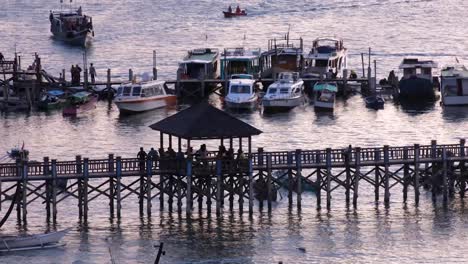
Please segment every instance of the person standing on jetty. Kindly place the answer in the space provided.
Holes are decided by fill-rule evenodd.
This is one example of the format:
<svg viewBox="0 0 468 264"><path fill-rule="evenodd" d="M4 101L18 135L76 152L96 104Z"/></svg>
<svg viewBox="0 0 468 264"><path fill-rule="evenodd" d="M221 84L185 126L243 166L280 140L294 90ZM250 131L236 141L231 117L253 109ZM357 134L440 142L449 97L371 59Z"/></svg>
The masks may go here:
<svg viewBox="0 0 468 264"><path fill-rule="evenodd" d="M74 66L75 65L72 65L70 70L71 76L71 81L72 85L75 85L76 83L76 70Z"/></svg>
<svg viewBox="0 0 468 264"><path fill-rule="evenodd" d="M76 73L76 83L77 81L76 85L80 85L81 79L81 73L82 69L80 68L78 64L77 63L75 67Z"/></svg>
<svg viewBox="0 0 468 264"><path fill-rule="evenodd" d="M0 51L0 61L4 61L4 56Z"/></svg>
<svg viewBox="0 0 468 264"><path fill-rule="evenodd" d="M95 76L97 76L96 71L93 65L93 63L90 63L89 71L91 78L91 83L94 84L95 82Z"/></svg>
<svg viewBox="0 0 468 264"><path fill-rule="evenodd" d="M144 171L145 169L145 163L147 155L143 148L144 147L140 147L140 151L138 152L137 157L139 160L139 165L140 171Z"/></svg>

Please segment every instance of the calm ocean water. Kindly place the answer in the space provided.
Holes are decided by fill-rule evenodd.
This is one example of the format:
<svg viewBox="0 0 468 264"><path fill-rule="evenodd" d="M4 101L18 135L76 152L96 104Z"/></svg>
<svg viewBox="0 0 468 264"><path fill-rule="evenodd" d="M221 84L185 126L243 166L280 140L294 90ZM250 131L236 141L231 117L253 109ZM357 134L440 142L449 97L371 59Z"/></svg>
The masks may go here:
<svg viewBox="0 0 468 264"><path fill-rule="evenodd" d="M365 187L357 210L346 209L342 193L334 193L332 211L316 211L314 195L305 194L302 212L288 209L286 197L275 204L272 213L256 212L251 220L247 214L227 213L220 219L195 214L192 220L159 210L156 205L151 219L139 219L135 196L128 198L123 205L123 217L120 223L108 219L107 200L93 201L90 205L89 225L85 228L78 223L76 202L69 199L59 206L58 229L73 227L71 234L65 238L66 248L0 255L0 263L111 263L111 254L117 263L153 263L155 256L154 244L165 241L167 255L163 257L164 263L323 263L467 263L464 244L467 238L468 216L467 206L457 198L446 207L430 202L430 194L424 192L420 206L416 208L411 201L405 206L399 192L395 190L389 210L374 202L370 186ZM468 2L460 0L419 1L377 0L285 1L245 1L240 4L250 12L248 17L230 20L222 17L221 11L230 1L161 1L139 0L129 1L89 0L78 2L86 13L92 16L97 36L88 51L88 60L97 66L99 78L103 78L107 68L111 68L113 75L125 77L130 67L139 73L152 70L152 50L157 50L157 62L160 78L174 78L178 62L188 49L207 46L222 48L242 45L266 49L268 38L284 36L290 24L292 37L302 36L308 48L316 36L341 36L350 52L350 67L360 68L360 53L371 47L378 64L378 75L383 77L407 55L437 60L440 66L455 63L455 56L462 62L468 60L468 27ZM468 108L441 108L438 103L416 108L405 107L389 102L382 111L367 110L360 95L339 101L334 115L316 114L310 106L299 107L288 113L265 115L259 112L235 115L265 132L253 140L255 146L271 150L311 149L352 145L359 146L404 145L417 143L428 144L433 138L442 143L455 143L468 134ZM139 146L150 147L158 143L158 135L147 126L176 112L172 110L159 110L129 117L120 117L115 106L102 102L95 111L78 118L63 118L60 112L0 115L0 151L3 152L24 141L34 160L45 156L61 159L71 159L78 154L88 157L105 157L109 152L126 157L135 156ZM23 58L23 66L32 61L33 53L39 52L46 70L55 75L72 64L81 63L83 49L66 46L50 37L48 15L49 9L60 9L59 0L1 0L0 18L0 50L8 59L16 50ZM32 203L27 232L42 232L49 229L45 221L44 204ZM13 234L26 231L12 219L0 230L0 234Z"/></svg>

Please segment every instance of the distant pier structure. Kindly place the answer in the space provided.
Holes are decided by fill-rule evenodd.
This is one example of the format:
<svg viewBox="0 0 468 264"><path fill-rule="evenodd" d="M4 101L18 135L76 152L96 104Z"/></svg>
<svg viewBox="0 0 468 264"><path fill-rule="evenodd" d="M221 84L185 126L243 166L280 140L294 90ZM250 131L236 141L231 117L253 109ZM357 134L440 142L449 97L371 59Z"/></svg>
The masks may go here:
<svg viewBox="0 0 468 264"><path fill-rule="evenodd" d="M412 199L417 207L419 203L421 188L430 191L435 202L439 198L445 203L458 193L463 199L467 189L466 148L464 138L456 144L440 145L435 141L428 145L415 145L395 147L386 146L371 148L348 147L339 149L307 150L300 149L270 152L260 148L253 152L251 138L261 131L204 102L202 102L152 125L153 129L160 131L159 146L159 156L151 155L147 159L125 158L111 154L105 159L89 159L78 156L72 161L60 161L46 157L40 162L17 161L16 163L0 164L0 213L6 217L15 209L19 223L27 223L28 207L44 205L46 221L56 222L64 212L59 212L58 207L65 199L78 199L78 218L86 222L89 217L89 207L105 199L109 204L109 216L122 218L122 201L132 199L138 204L140 215L151 215L155 208L192 215L197 207L199 214L220 215L235 208L241 213L253 214L257 209L271 211L279 187L287 189L289 205L297 208L315 206L301 195L308 190L316 194L316 209L332 207L332 195L343 195L347 205L357 207L360 200L359 193L373 189L375 201L383 200L385 206L389 206L391 196L401 192L404 202ZM202 147L197 151L190 151L194 142L202 143L207 140L216 140L220 143L218 151L210 151ZM185 141L187 148L181 149ZM154 204L159 200L159 207Z"/></svg>

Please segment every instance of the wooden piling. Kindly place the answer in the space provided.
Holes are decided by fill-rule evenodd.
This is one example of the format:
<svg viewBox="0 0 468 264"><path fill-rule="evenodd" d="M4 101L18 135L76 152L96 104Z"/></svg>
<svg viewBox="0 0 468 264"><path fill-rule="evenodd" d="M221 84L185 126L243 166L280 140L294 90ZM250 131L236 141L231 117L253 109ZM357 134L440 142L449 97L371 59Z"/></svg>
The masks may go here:
<svg viewBox="0 0 468 264"><path fill-rule="evenodd" d="M437 170L438 165L437 167L438 162L435 161L435 160L437 156L437 141L435 140L431 140L431 155L432 165L431 172L432 170L431 177L431 186L432 200L435 202L437 199L437 188L438 190L437 181L437 177L439 172Z"/></svg>
<svg viewBox="0 0 468 264"><path fill-rule="evenodd" d="M271 155L267 155L267 200L268 212L271 212L272 206L272 191L273 193L272 186L272 162Z"/></svg>
<svg viewBox="0 0 468 264"><path fill-rule="evenodd" d="M147 159L146 162L146 202L147 216L149 217L151 216L152 202L151 200L152 196L152 182L153 164L153 160L151 159Z"/></svg>
<svg viewBox="0 0 468 264"><path fill-rule="evenodd" d="M410 182L409 169L409 163L408 148L404 146L403 151L404 168L403 171L403 200L405 204L407 202L408 190L408 186Z"/></svg>
<svg viewBox="0 0 468 264"><path fill-rule="evenodd" d="M106 84L107 92L107 99L110 103L112 101L113 95L111 84L111 69L107 69L107 86Z"/></svg>
<svg viewBox="0 0 468 264"><path fill-rule="evenodd" d="M301 209L302 195L302 150L300 149L296 149L295 156L296 154L296 184L297 190L296 188L297 194L297 207L299 211Z"/></svg>
<svg viewBox="0 0 468 264"><path fill-rule="evenodd" d="M419 188L419 162L420 156L419 158L420 152L420 148L419 144L415 144L414 147L414 172L413 183L414 189L415 201L416 207L419 203L419 197L420 193Z"/></svg>
<svg viewBox="0 0 468 264"><path fill-rule="evenodd" d="M380 173L378 163L380 160L380 154L379 150L374 150L374 159L375 165L374 170L375 175L374 184L374 190L375 202L378 202L379 200L379 190L381 182L380 175Z"/></svg>
<svg viewBox="0 0 468 264"><path fill-rule="evenodd" d="M288 198L289 206L291 206L293 201L293 186L294 188L293 181L293 176L292 169L294 165L293 164L293 156L292 152L288 152L287 154L288 172L287 171L288 179Z"/></svg>
<svg viewBox="0 0 468 264"><path fill-rule="evenodd" d="M350 159L351 149L346 149L344 152L345 172L346 176L345 183L345 198L346 206L349 206L350 202L351 181L351 174Z"/></svg>
<svg viewBox="0 0 468 264"><path fill-rule="evenodd" d="M120 156L117 156L116 159L116 200L117 218L120 219L121 217L121 186L122 166L122 161Z"/></svg>
<svg viewBox="0 0 468 264"><path fill-rule="evenodd" d="M28 174L28 162L26 161L25 160L23 164L22 183L22 220L25 225L27 222L27 194Z"/></svg>
<svg viewBox="0 0 468 264"><path fill-rule="evenodd" d="M241 215L243 213L244 195L243 196L244 191L244 175L245 171L242 167L241 169L242 164L237 163L236 166L235 170L237 171L238 179L237 178L238 184L237 193L239 197L238 199L239 207L239 211Z"/></svg>
<svg viewBox="0 0 468 264"><path fill-rule="evenodd" d="M442 185L443 199L443 203L446 204L447 204L448 198L448 191L447 176L448 164L447 156L447 152L445 147L443 147L442 154L442 171L443 169L442 176Z"/></svg>
<svg viewBox="0 0 468 264"><path fill-rule="evenodd" d="M131 69L129 69L129 75L128 73L129 79L129 81L132 82L133 80L133 70Z"/></svg>
<svg viewBox="0 0 468 264"><path fill-rule="evenodd" d="M384 177L384 186L385 190L384 197L384 203L387 207L389 205L390 201L390 195L389 176L389 147L390 146L386 145L384 147L384 170L385 168Z"/></svg>
<svg viewBox="0 0 468 264"><path fill-rule="evenodd" d="M218 217L221 213L221 207L222 205L221 200L225 198L224 197L222 193L222 166L222 161L220 160L216 160L216 175L217 179L216 184L217 182L216 195L216 214Z"/></svg>
<svg viewBox="0 0 468 264"><path fill-rule="evenodd" d="M356 209L357 205L357 202L359 194L358 195L359 188L360 172L360 158L361 160L360 154L361 148L357 147L355 149L355 164L354 183L353 201L353 205Z"/></svg>
<svg viewBox="0 0 468 264"><path fill-rule="evenodd" d="M78 199L79 221L82 221L83 219L83 209L84 193L83 189L84 185L84 179L82 176L82 166L81 157L82 156L78 155L75 157L76 167L76 172L79 177L77 180L78 185Z"/></svg>
<svg viewBox="0 0 468 264"><path fill-rule="evenodd" d="M83 195L83 218L85 222L87 222L88 216L88 208L89 210L88 203L88 196L89 176L89 160L88 158L84 158L83 165L83 176L84 180Z"/></svg>
<svg viewBox="0 0 468 264"><path fill-rule="evenodd" d="M321 203L322 179L322 173L321 168L319 165L317 168L317 174L316 185L317 187L316 192L317 206L317 210L320 210L321 208ZM317 152L315 161L318 165L319 164L321 163L320 154L318 153Z"/></svg>
<svg viewBox="0 0 468 264"><path fill-rule="evenodd" d="M189 158L187 161L187 167L186 172L187 170L186 181L187 186L186 193L186 212L187 216L190 216L192 212L193 201L192 188L192 162Z"/></svg>
<svg viewBox="0 0 468 264"><path fill-rule="evenodd" d="M332 179L331 170L331 148L327 148L326 151L326 173L327 191L327 210L330 210L331 206L331 177Z"/></svg>
<svg viewBox="0 0 468 264"><path fill-rule="evenodd" d="M114 216L114 201L115 197L114 176L114 156L113 154L109 154L108 157L108 171L110 176L109 179L109 201L110 217L113 218Z"/></svg>
<svg viewBox="0 0 468 264"><path fill-rule="evenodd" d="M45 183L45 189L46 187L45 193L46 213L46 222L49 223L50 221L51 214L50 209L51 189L50 187L51 183L51 181L50 180L46 180ZM49 157L44 157L43 160L43 173L44 177L49 177ZM1 189L0 192L1 194ZM1 208L0 210L1 212Z"/></svg>
<svg viewBox="0 0 468 264"><path fill-rule="evenodd" d="M459 177L460 185L460 197L463 198L465 197L467 176L466 173L466 168L464 159L466 154L465 151L465 139L460 139L460 152L459 156L463 159L459 162L460 174L460 179Z"/></svg>
<svg viewBox="0 0 468 264"><path fill-rule="evenodd" d="M57 164L56 166L57 161L56 159L52 159L51 165L52 173L52 215L53 223L56 223L57 217Z"/></svg>
<svg viewBox="0 0 468 264"><path fill-rule="evenodd" d="M249 154L249 214L251 215L253 214L254 196L254 184L253 171L252 158Z"/></svg>

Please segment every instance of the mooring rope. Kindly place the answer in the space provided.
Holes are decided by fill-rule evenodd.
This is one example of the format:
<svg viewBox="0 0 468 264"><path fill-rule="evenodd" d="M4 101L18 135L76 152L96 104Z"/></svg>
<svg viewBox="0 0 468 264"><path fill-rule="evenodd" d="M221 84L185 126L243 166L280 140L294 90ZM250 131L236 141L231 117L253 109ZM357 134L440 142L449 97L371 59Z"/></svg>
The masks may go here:
<svg viewBox="0 0 468 264"><path fill-rule="evenodd" d="M2 227L9 217L14 207L16 201L17 201L19 193L20 193L20 183L18 180L17 185L17 187L13 198L10 206L7 212L0 222L0 228ZM1 200L1 196L0 198Z"/></svg>

